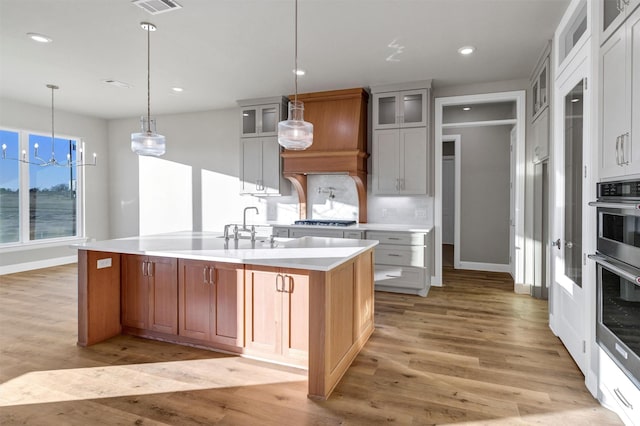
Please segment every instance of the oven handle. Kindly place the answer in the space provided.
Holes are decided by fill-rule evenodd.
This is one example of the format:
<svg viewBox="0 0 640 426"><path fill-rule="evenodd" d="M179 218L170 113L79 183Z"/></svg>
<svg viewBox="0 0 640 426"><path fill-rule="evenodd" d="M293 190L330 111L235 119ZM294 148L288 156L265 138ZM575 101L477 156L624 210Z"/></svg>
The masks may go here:
<svg viewBox="0 0 640 426"><path fill-rule="evenodd" d="M629 209L630 210L640 210L640 204L636 203L619 203L603 202L599 202L589 202L588 205L591 206L607 208L613 208L625 210Z"/></svg>
<svg viewBox="0 0 640 426"><path fill-rule="evenodd" d="M634 283L635 285L640 286L640 276L634 274L627 271L621 267L619 267L608 261L606 257L596 254L591 254L587 257L593 260L597 263L605 267L613 272L630 281Z"/></svg>

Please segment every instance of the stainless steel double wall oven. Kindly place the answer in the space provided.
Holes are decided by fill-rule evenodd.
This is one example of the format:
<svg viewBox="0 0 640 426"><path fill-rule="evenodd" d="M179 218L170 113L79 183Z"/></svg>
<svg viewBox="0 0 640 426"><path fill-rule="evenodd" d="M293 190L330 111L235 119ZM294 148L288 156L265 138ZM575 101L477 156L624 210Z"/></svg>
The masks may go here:
<svg viewBox="0 0 640 426"><path fill-rule="evenodd" d="M640 389L640 180L597 183L597 201L588 204L597 207L597 254L588 256L596 262L597 274L597 315L596 336L598 344L605 350Z"/></svg>

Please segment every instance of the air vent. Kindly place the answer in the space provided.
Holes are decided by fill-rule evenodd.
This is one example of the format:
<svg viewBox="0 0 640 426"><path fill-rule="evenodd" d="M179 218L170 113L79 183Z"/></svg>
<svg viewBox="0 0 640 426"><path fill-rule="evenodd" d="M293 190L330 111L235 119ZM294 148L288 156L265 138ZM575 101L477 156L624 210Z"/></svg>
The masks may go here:
<svg viewBox="0 0 640 426"><path fill-rule="evenodd" d="M178 3L172 0L132 0L132 3L145 10L151 14L155 15L175 10L182 8Z"/></svg>

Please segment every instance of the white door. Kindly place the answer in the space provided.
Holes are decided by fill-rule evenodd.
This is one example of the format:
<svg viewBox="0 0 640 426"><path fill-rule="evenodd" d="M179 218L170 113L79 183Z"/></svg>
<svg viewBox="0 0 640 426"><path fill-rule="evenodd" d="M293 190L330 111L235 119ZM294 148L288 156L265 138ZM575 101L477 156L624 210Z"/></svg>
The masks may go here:
<svg viewBox="0 0 640 426"><path fill-rule="evenodd" d="M448 157L444 157L442 161L442 244L454 244L455 214L455 158L452 156Z"/></svg>
<svg viewBox="0 0 640 426"><path fill-rule="evenodd" d="M554 209L551 237L553 241L551 250L552 268L550 323L553 330L560 338L582 372L586 374L587 359L586 348L586 339L588 328L585 301L586 293L583 287L583 207L585 203L583 157L589 146L590 111L588 107L590 98L585 86L589 70L589 60L584 60L558 88L555 105L558 128L555 137L552 180L553 201Z"/></svg>

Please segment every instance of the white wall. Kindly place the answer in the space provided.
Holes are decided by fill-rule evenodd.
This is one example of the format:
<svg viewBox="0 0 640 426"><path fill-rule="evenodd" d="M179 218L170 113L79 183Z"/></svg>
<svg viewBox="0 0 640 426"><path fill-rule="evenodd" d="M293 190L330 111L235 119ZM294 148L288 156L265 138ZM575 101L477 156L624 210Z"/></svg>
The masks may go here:
<svg viewBox="0 0 640 426"><path fill-rule="evenodd" d="M169 205L163 204L163 209L172 209L176 215L182 215L185 209L192 209L192 231L222 231L224 224L241 222L244 207L257 206L260 213L248 212L247 224L278 221L291 224L298 216L297 195L288 188L288 196L263 198L239 195L239 113L237 108L228 109L161 116L157 116L157 131L165 136L167 141L167 153L156 161L157 166L174 170L180 165L191 169L191 207L180 204ZM110 188L110 210L111 238L139 235L141 229L140 221L157 220L154 215L139 218L140 200L139 157L130 151L130 134L139 128L139 118L114 120L109 122L110 161L114 178ZM160 222L153 226L154 231L161 232L174 230L170 225ZM148 191L159 191L155 194L145 193L142 200L161 196L162 188L151 189L147 184ZM171 211L162 211L161 217L171 216ZM181 176L179 180L184 185L185 178Z"/></svg>
<svg viewBox="0 0 640 426"><path fill-rule="evenodd" d="M86 208L85 221L86 237L104 240L110 236L109 221L109 178L107 124L106 120L67 112L56 109L55 114L55 133L84 138L88 153L96 152L98 156L98 167L86 167L85 172L85 202ZM47 133L51 133L51 108L36 106L17 101L0 98L0 126L10 128ZM64 244L60 246L41 248L11 249L11 251L2 251L0 258L0 268L8 265L31 264L35 266L56 264L50 259L65 258L76 255L77 251Z"/></svg>

